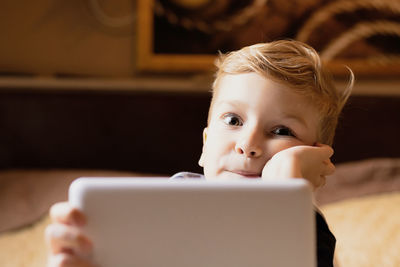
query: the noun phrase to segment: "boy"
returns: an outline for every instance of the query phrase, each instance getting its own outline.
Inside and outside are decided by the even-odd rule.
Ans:
[[[204,175],[206,179],[260,178],[264,179],[305,178],[316,188],[324,185],[326,176],[334,172],[334,167],[330,160],[333,151],[331,146],[339,114],[351,91],[353,76],[349,87],[342,95],[335,88],[323,68],[318,55],[312,48],[299,41],[280,41],[250,46],[221,57],[217,63],[218,71],[213,86],[213,96],[209,111],[208,124],[203,133],[203,150],[199,163],[204,169]],[[93,266],[86,256],[91,252],[92,243],[80,232],[80,227],[85,224],[85,216],[78,211],[73,209],[66,203],[59,203],[52,206],[51,213],[54,223],[47,228],[46,235],[49,246],[49,266]],[[335,241],[322,216],[317,212],[317,246],[318,266],[332,266]],[[200,174],[180,173],[172,178],[204,178]]]

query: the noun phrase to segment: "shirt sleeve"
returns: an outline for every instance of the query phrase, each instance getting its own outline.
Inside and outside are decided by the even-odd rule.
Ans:
[[[336,242],[336,240],[334,236],[330,230],[324,218],[319,211],[315,211],[316,219],[317,243],[317,259],[318,267],[333,267],[334,254]]]
[[[196,173],[190,172],[179,172],[170,177],[170,179],[205,179],[204,176],[204,175]]]

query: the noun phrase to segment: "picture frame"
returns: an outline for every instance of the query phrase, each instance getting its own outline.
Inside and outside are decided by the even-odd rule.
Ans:
[[[154,53],[154,0],[138,0],[138,30],[137,28],[138,36],[138,43],[137,41],[138,51],[137,62],[139,71],[156,72],[184,72],[207,71],[211,70],[216,56],[214,55],[195,55],[173,54]]]
[[[258,39],[250,38],[248,43],[242,38],[229,37],[229,32],[208,34],[212,36],[224,35],[227,40],[234,40],[235,47],[216,46],[204,52],[201,51],[201,46],[198,41],[194,50],[190,51],[190,40],[185,36],[188,30],[180,30],[178,25],[172,25],[169,29],[159,25],[168,25],[168,20],[156,14],[160,4],[169,2],[171,0],[138,0],[137,43],[138,54],[137,59],[137,67],[140,72],[165,73],[181,73],[210,72],[215,69],[214,62],[220,51],[224,53],[230,51],[239,49],[250,44],[278,39],[296,39],[307,43],[314,47],[320,53],[323,60],[334,76],[349,76],[349,68],[359,77],[398,77],[400,73],[400,9],[397,13],[385,12],[393,6],[390,0],[383,0],[382,7],[375,7],[372,1],[365,0],[363,5],[356,6],[358,1],[350,1],[355,3],[348,11],[338,15],[334,11],[331,15],[323,14],[336,7],[341,7],[343,0],[333,0],[324,5],[314,9],[309,17],[305,18],[300,15],[292,22],[303,26],[291,31],[274,33],[274,26],[266,29],[273,33]],[[348,28],[339,30],[325,29],[328,25],[335,24],[330,21],[321,22],[320,16],[338,19],[344,16]],[[367,20],[363,17],[358,17],[350,12],[366,9],[364,16],[369,17],[376,13],[376,9],[383,10],[379,16],[375,15],[374,20]],[[197,40],[208,40],[203,43],[205,47],[214,40],[195,28],[192,32],[196,32],[203,36]],[[247,30],[245,25],[237,27],[231,31],[232,36],[239,35]],[[266,4],[267,0],[248,0],[249,5]],[[328,45],[321,45],[321,40],[331,39],[332,31],[337,35]],[[341,49],[341,56],[329,56],[329,51],[326,47],[331,48],[330,52]],[[270,16],[271,25],[279,25],[279,17]],[[374,43],[383,44],[381,50],[374,54]],[[173,50],[178,43],[181,50]],[[268,21],[263,24],[258,22],[261,26],[269,23]],[[269,10],[273,14],[279,11]],[[180,23],[185,24],[184,17]],[[256,31],[260,32],[259,28],[254,27]],[[164,13],[165,18],[170,14]],[[312,25],[313,20],[318,22]],[[190,33],[191,37],[196,36],[194,34]],[[304,14],[306,7],[302,8]],[[340,11],[344,8],[336,8]],[[241,30],[235,32],[236,28]],[[303,33],[308,31],[308,35]],[[172,34],[172,38],[167,34]],[[371,29],[366,28],[370,25]],[[320,36],[319,40],[316,36]]]

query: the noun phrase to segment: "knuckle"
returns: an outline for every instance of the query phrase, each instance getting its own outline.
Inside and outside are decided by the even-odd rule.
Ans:
[[[77,266],[86,267],[94,267],[93,263],[75,255],[70,254],[66,253],[59,253],[50,260],[50,262],[49,267],[79,267]]]
[[[48,266],[51,267],[65,267],[70,266],[72,256],[64,253],[60,253],[50,257]]]
[[[53,221],[57,218],[57,209],[59,208],[56,206],[60,204],[58,203],[54,204],[50,207],[49,213],[50,217]]]
[[[51,224],[46,227],[45,231],[45,235],[48,241],[51,242],[55,242],[57,241],[63,243],[71,243],[84,237],[82,233],[77,229],[71,226],[60,224]]]
[[[45,229],[45,237],[47,238],[51,237],[54,231],[54,224],[49,224]]]
[[[57,232],[58,232],[57,229],[58,228],[57,225],[53,224],[49,224],[45,229],[44,235],[45,233],[45,239],[47,243],[48,244],[52,244],[52,240],[53,242],[55,238],[56,240]]]
[[[66,254],[62,253],[64,254],[60,254],[61,256],[59,262],[59,266],[62,267],[70,266],[72,261],[72,258],[73,256]]]
[[[67,217],[69,212],[70,212],[69,204],[66,202],[59,202],[52,205],[49,212],[50,216],[53,221],[63,221],[65,217]]]
[[[332,164],[331,169],[332,173],[335,172],[336,168],[335,165]]]
[[[324,176],[322,176],[320,180],[320,182],[319,186],[321,187],[325,185],[326,183],[326,177]]]

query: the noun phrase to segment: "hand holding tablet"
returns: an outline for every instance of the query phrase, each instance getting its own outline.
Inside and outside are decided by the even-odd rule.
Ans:
[[[75,181],[70,188],[70,204],[83,212],[89,220],[83,231],[93,243],[93,261],[103,267],[123,266],[191,266],[195,267],[246,266],[315,266],[315,236],[314,215],[311,197],[311,191],[307,183],[300,179],[291,179],[287,181],[269,182],[260,180],[226,181],[213,182],[201,180],[172,181],[167,179],[147,178],[142,179],[132,178],[82,178]]]

